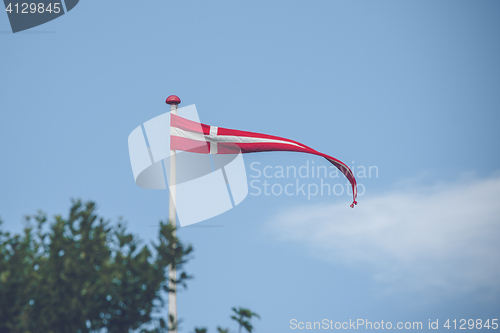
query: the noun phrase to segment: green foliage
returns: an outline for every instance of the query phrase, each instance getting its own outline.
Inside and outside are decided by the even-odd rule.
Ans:
[[[192,247],[183,245],[175,236],[175,226],[160,221],[159,240],[152,248],[141,244],[137,237],[127,232],[122,220],[115,227],[95,214],[96,207],[93,202],[83,203],[79,200],[73,202],[67,219],[57,215],[50,224],[43,213],[28,217],[23,235],[12,236],[0,230],[0,332],[44,333],[75,332],[89,332],[105,328],[110,333],[127,331],[142,328],[141,332],[167,332],[164,319],[154,319],[152,314],[163,305],[161,291],[169,291],[164,272],[169,265],[175,265],[179,273],[179,279],[175,283],[182,286],[190,277],[182,269],[192,251]]]
[[[205,328],[195,328],[195,333],[207,333],[207,329]]]
[[[232,310],[236,316],[231,316],[231,319],[235,320],[239,325],[239,332],[241,333],[241,328],[244,327],[248,332],[252,332],[253,328],[254,327],[250,324],[250,320],[252,317],[256,317],[260,319],[259,315],[255,313],[248,309],[242,308],[241,307],[237,309],[233,307]],[[208,329],[204,328],[195,328],[195,333],[206,333]],[[229,333],[229,329],[224,329],[220,327],[217,327],[217,333]]]
[[[252,332],[253,328],[253,327],[250,322],[250,321],[252,317],[256,317],[260,319],[259,315],[247,309],[239,307],[238,309],[233,307],[232,310],[233,311],[235,315],[231,315],[231,319],[235,320],[239,325],[239,332],[241,333],[241,328],[244,327],[247,331],[248,332]]]

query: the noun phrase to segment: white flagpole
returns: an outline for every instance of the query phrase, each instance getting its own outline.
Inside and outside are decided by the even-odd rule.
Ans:
[[[169,186],[170,190],[169,207],[169,223],[176,227],[176,210],[175,206],[176,202],[176,150],[170,150],[170,177]],[[169,292],[168,299],[168,321],[170,324],[170,315],[174,319],[173,323],[176,327],[170,332],[177,333],[177,308],[176,285],[170,281],[173,280],[177,280],[176,271],[176,267],[169,267],[168,278],[168,288],[174,290],[173,292]],[[170,105],[170,109],[171,113],[177,115],[177,108],[181,101],[179,97],[172,95],[166,99],[166,103]],[[174,235],[175,237],[175,230]]]

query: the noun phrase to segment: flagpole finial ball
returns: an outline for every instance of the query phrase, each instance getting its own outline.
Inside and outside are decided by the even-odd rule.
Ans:
[[[172,105],[172,104],[176,105],[181,103],[181,101],[179,97],[175,95],[170,95],[166,100],[166,104]]]

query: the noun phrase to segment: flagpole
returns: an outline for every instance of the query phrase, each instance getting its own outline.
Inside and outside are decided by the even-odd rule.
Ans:
[[[176,200],[176,150],[170,150],[170,175],[169,186],[170,190],[169,205],[169,223],[175,227],[176,225],[176,206],[175,208]],[[177,333],[177,308],[176,285],[170,281],[176,281],[177,279],[175,266],[170,266],[168,274],[168,287],[174,291],[169,292],[168,299],[168,321],[170,324],[170,316],[174,317],[173,318],[174,329],[170,332]],[[171,94],[166,100],[166,103],[170,105],[170,110],[172,114],[177,115],[178,105],[181,101],[179,97]],[[175,229],[174,231],[174,237],[175,235]]]

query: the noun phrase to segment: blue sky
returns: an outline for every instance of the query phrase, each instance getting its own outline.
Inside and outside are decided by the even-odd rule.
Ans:
[[[195,277],[188,290],[179,294],[178,303],[183,332],[191,332],[195,326],[227,326],[235,330],[228,317],[231,306],[249,307],[263,318],[255,323],[256,332],[290,332],[290,319],[306,322],[323,320],[346,321],[362,318],[374,321],[419,321],[455,319],[500,319],[499,221],[500,177],[500,61],[500,4],[496,1],[202,1],[151,1],[146,4],[83,0],[69,14],[25,32],[12,35],[6,14],[0,16],[1,56],[0,92],[1,117],[0,212],[6,230],[20,232],[22,216],[42,209],[50,215],[66,214],[72,197],[97,201],[100,214],[113,220],[123,215],[130,229],[145,239],[154,239],[158,221],[168,216],[168,196],[165,191],[145,190],[135,185],[128,155],[127,138],[133,128],[168,110],[163,100],[170,94],[178,94],[184,106],[195,103],[202,122],[213,125],[292,138],[354,166],[377,166],[378,176],[357,179],[366,189],[353,210],[348,196],[251,195],[233,210],[192,227],[179,230],[180,237],[195,246],[195,259],[186,267]],[[249,166],[299,166],[326,163],[323,159],[296,153],[266,153],[245,155],[248,176],[257,175]],[[267,181],[284,186],[297,180],[272,178]],[[324,179],[344,184],[343,179]],[[310,184],[319,180],[299,179]]]

